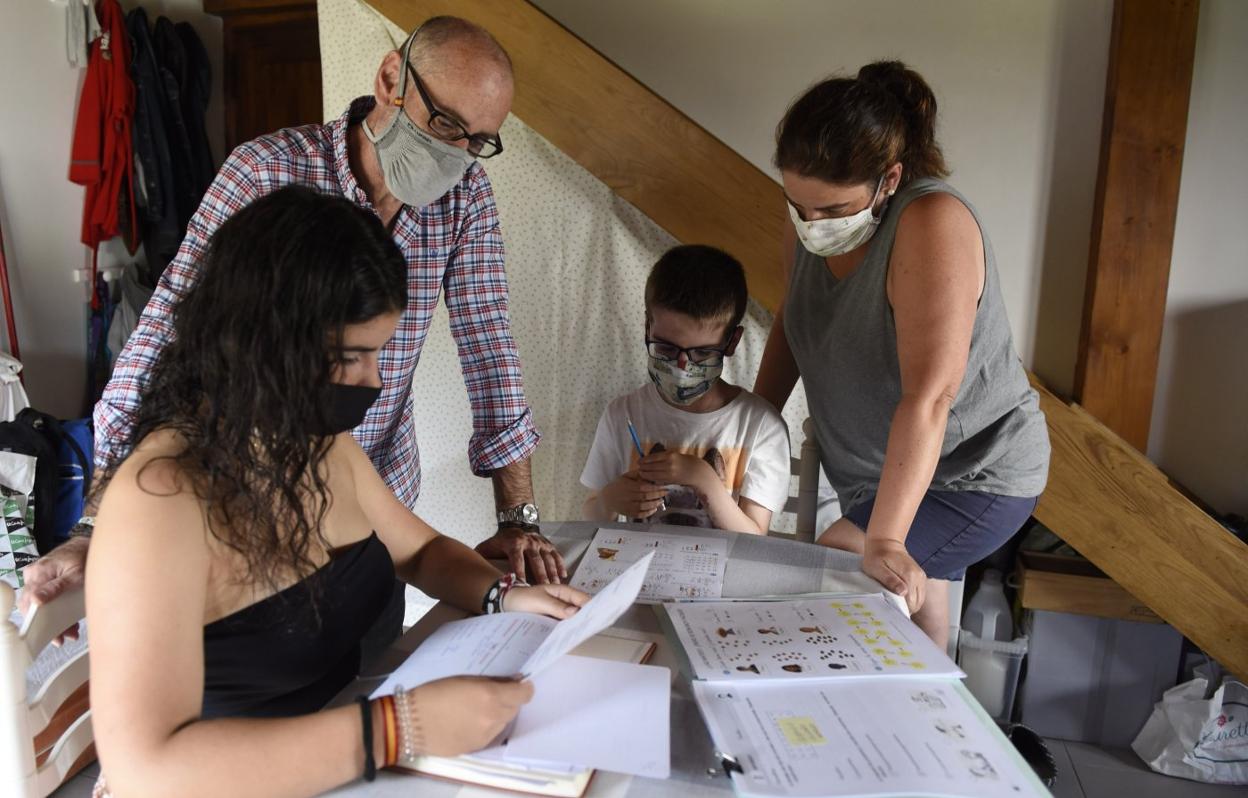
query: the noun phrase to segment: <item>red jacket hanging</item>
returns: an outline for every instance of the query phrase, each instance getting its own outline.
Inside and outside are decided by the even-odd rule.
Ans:
[[[102,33],[91,45],[86,77],[79,102],[69,174],[70,181],[86,186],[81,241],[96,252],[100,243],[120,234],[120,208],[123,201],[130,218],[128,247],[132,254],[137,246],[133,185],[133,163],[131,129],[135,98],[135,89],[129,75],[131,56],[122,10],[117,0],[98,0],[96,10]]]

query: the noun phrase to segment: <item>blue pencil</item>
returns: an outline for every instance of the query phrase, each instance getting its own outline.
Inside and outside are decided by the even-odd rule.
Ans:
[[[626,419],[628,430],[638,453],[639,457],[645,458],[645,456],[638,434],[633,424],[630,419]]]

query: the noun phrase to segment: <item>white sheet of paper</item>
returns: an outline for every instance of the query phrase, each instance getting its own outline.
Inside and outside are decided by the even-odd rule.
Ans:
[[[781,680],[802,680],[866,676],[921,676],[960,677],[965,674],[910,620],[878,593],[776,602],[702,602],[664,605],[697,678],[714,681]]]
[[[655,555],[639,595],[639,603],[654,603],[676,599],[718,598],[722,595],[723,583],[728,557],[728,540],[721,538],[663,534],[618,529],[600,528],[596,533],[571,580],[571,585],[592,594],[599,591],[632,564],[651,551]]]
[[[669,719],[671,672],[666,668],[567,655],[534,678],[535,698],[521,710],[505,749],[506,760],[561,760],[573,765],[665,780],[670,774],[670,732]]]
[[[524,664],[520,671],[526,678],[535,676],[586,640],[604,630],[616,621],[636,600],[654,555],[652,551],[630,567],[592,598],[573,616],[557,623],[547,638]]]
[[[841,681],[812,684],[761,682],[731,684],[693,683],[694,694],[718,750],[735,756],[745,772],[731,774],[742,796],[964,796],[968,798],[1038,798],[1049,794],[959,682],[915,678]]]
[[[437,679],[457,675],[513,676],[520,673],[525,663],[560,622],[548,617],[524,613],[507,612],[491,615],[485,615],[447,623],[437,629],[373,692],[372,697],[392,694],[398,684],[409,689]]]

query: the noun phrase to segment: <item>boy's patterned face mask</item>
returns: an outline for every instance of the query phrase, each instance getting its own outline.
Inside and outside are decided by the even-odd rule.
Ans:
[[[722,362],[715,365],[699,365],[689,362],[683,370],[674,362],[664,360],[651,355],[648,359],[648,373],[662,396],[672,404],[686,406],[691,404],[707,393],[722,371]]]

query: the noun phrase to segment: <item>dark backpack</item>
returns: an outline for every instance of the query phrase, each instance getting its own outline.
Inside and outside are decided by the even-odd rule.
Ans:
[[[0,451],[9,451],[36,457],[36,472],[32,500],[34,507],[34,527],[32,531],[39,554],[45,554],[68,538],[69,530],[81,517],[92,476],[92,431],[89,419],[61,422],[54,417],[27,407],[13,421],[0,423]]]

